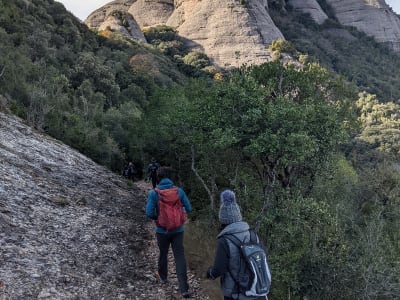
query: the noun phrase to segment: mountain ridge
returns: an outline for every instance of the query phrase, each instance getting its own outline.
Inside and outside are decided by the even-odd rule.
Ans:
[[[91,13],[85,21],[86,26],[97,31],[101,25],[112,12],[121,10],[130,13],[141,29],[159,25],[166,25],[175,28],[180,36],[187,40],[187,45],[191,50],[203,52],[209,56],[215,65],[223,68],[238,67],[244,64],[259,64],[272,60],[272,53],[268,48],[272,41],[286,38],[272,19],[270,12],[275,2],[264,0],[234,0],[212,1],[178,0],[154,0],[150,1],[138,0],[116,0],[105,5]],[[378,42],[386,45],[396,52],[400,52],[400,19],[384,0],[372,0],[367,3],[361,0],[347,1],[344,5],[342,1],[326,0],[325,9],[320,5],[321,1],[313,0],[302,1],[294,0],[282,1],[282,11],[292,10],[298,13],[307,14],[316,24],[322,24],[329,19],[328,15],[332,14],[341,25],[352,26],[372,37]],[[143,40],[143,38],[133,35],[131,37]],[[331,12],[324,11],[329,7]]]

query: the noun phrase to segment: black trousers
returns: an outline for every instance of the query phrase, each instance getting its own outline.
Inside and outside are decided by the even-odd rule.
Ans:
[[[168,275],[168,253],[169,247],[171,244],[175,262],[176,272],[179,284],[180,292],[187,292],[189,288],[187,280],[187,272],[186,259],[185,259],[183,242],[184,232],[179,233],[171,233],[163,234],[157,233],[157,240],[160,254],[159,252],[158,271],[161,279],[167,279]]]
[[[151,180],[153,188],[155,188],[157,185],[157,179],[156,175],[152,175],[154,176],[151,176]]]

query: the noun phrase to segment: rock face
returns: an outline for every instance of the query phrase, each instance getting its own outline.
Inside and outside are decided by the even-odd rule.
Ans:
[[[204,52],[212,59],[215,65],[226,68],[239,66],[246,63],[250,65],[265,62],[270,59],[270,53],[267,48],[272,41],[283,37],[280,31],[276,28],[265,7],[266,1],[252,1],[245,5],[240,5],[236,0],[221,0],[217,1],[191,1],[191,5],[187,5],[183,11],[183,14],[176,13],[168,20],[167,25],[178,25],[177,29],[180,35],[191,41],[189,45],[193,50]]]
[[[142,28],[150,27],[160,25],[165,25],[168,19],[174,10],[174,0],[136,0],[130,7],[128,11],[133,16],[140,26]]]
[[[341,0],[325,0],[333,9],[337,18],[342,25],[353,26],[370,36],[374,37],[377,42],[386,44],[396,51],[400,53],[400,19],[389,7],[384,0],[349,0],[345,1]]]
[[[293,7],[294,11],[299,11],[303,13],[309,14],[314,21],[319,24],[321,24],[325,22],[328,18],[328,17],[322,9],[319,4],[316,0],[288,0],[288,4]]]
[[[95,163],[64,144],[36,132],[16,118],[0,113],[0,299],[14,300],[27,299],[133,299],[178,299],[176,276],[171,276],[171,283],[169,287],[162,286],[158,283],[155,276],[157,269],[157,249],[153,226],[144,216],[146,193],[136,185],[129,185],[125,180]],[[196,299],[209,299],[201,290],[197,280],[189,272],[190,285]]]
[[[108,12],[126,7],[131,3],[128,11],[142,28],[159,25],[166,25],[175,27],[180,35],[188,41],[187,46],[193,50],[204,52],[209,56],[215,65],[226,68],[239,66],[243,64],[259,64],[270,60],[271,56],[268,47],[272,41],[284,37],[269,16],[267,0],[241,1],[237,0],[202,1],[196,0],[140,0],[132,2],[128,1],[115,1],[99,9],[88,17],[85,22],[89,27],[98,29],[101,23],[101,18],[105,19],[104,11]]]
[[[133,16],[127,13],[114,12],[116,13],[110,15],[102,22],[98,28],[99,31],[109,29],[113,31],[119,32],[128,37],[133,37],[138,40],[145,42],[147,42],[139,26],[133,17]]]
[[[102,23],[106,20],[107,17],[115,11],[121,11],[123,12],[128,11],[129,7],[137,0],[115,0],[101,7],[90,14],[85,21],[85,24],[90,28],[98,29]]]
[[[111,22],[107,18],[112,12],[119,11],[129,12],[134,18],[141,29],[151,26],[166,25],[176,28],[180,36],[184,37],[187,44],[192,50],[204,52],[208,55],[216,66],[226,68],[235,67],[245,64],[259,64],[270,60],[271,56],[268,47],[272,41],[284,37],[271,18],[268,11],[268,0],[126,0],[116,0],[102,7],[91,14],[85,22],[89,28],[95,28],[104,27],[103,22]],[[375,38],[378,42],[386,44],[396,51],[400,51],[400,19],[389,7],[384,0],[325,0],[331,6],[337,18],[341,24],[354,27]],[[286,4],[291,6],[296,11],[309,14],[316,23],[321,24],[329,18],[316,0],[285,0]],[[134,37],[138,38],[136,32]]]

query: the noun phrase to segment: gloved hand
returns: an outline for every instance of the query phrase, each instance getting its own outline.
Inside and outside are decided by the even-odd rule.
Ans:
[[[213,275],[212,274],[212,269],[214,268],[210,267],[209,267],[206,273],[206,278],[209,279],[215,279]]]

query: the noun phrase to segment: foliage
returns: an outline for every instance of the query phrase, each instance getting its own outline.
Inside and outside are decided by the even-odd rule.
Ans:
[[[8,98],[12,111],[24,118],[37,129],[45,131],[69,144],[95,160],[115,170],[119,170],[124,162],[125,155],[129,155],[131,159],[142,157],[141,150],[134,137],[142,121],[142,111],[148,103],[148,99],[157,85],[166,87],[182,81],[184,77],[171,60],[124,38],[113,35],[114,40],[108,40],[90,31],[73,16],[58,2],[42,0],[32,2],[18,1],[0,1],[0,35],[2,42],[0,46],[1,55],[0,60],[0,93]],[[152,74],[144,74],[142,70],[148,66],[130,63],[130,58],[139,56],[143,53],[149,53]],[[118,118],[129,124],[119,126],[116,122]],[[129,120],[125,117],[132,113],[135,117]],[[116,12],[118,16],[123,17],[120,13]]]
[[[194,77],[207,77],[215,73],[212,69],[207,69],[211,67],[211,62],[206,54],[195,51],[191,51],[184,45],[183,40],[177,33],[174,28],[163,25],[148,28],[143,31],[147,41],[158,49],[164,54],[172,58],[176,62],[178,63],[180,70],[189,76]]]
[[[269,242],[272,271],[278,279],[273,292],[273,297],[284,298],[288,290],[294,299],[300,295],[314,296],[326,287],[325,282],[333,280],[345,262],[335,260],[338,252],[347,257],[348,246],[339,246],[345,240],[344,233],[338,229],[336,216],[327,203],[307,196],[313,188],[316,175],[337,150],[339,145],[346,137],[345,125],[352,114],[343,114],[348,97],[356,95],[349,92],[340,79],[314,64],[298,69],[291,65],[285,66],[278,62],[240,69],[224,80],[215,82],[193,80],[183,89],[165,91],[155,96],[157,120],[152,119],[151,128],[157,128],[157,146],[168,164],[175,166],[183,176],[194,201],[198,218],[200,213],[208,213],[212,223],[216,214],[216,199],[223,188],[230,187],[236,191],[245,217],[252,223],[259,224],[262,235]],[[331,287],[324,295],[333,295],[340,289],[340,285]]]
[[[25,118],[29,123],[76,148],[96,161],[116,170],[121,168],[125,159],[144,161],[151,156],[157,157],[162,164],[174,166],[178,173],[178,182],[189,194],[194,207],[192,217],[209,230],[209,226],[217,223],[218,193],[225,188],[235,189],[245,220],[258,229],[269,250],[274,283],[271,296],[275,299],[391,299],[399,297],[400,259],[400,206],[398,158],[398,104],[395,100],[380,104],[379,98],[396,99],[399,88],[396,56],[357,31],[340,26],[333,18],[321,26],[294,12],[284,10],[285,1],[275,0],[269,3],[275,20],[289,41],[275,41],[270,49],[287,52],[299,56],[302,66],[277,62],[242,68],[226,74],[214,69],[205,55],[187,50],[176,31],[166,26],[150,29],[144,33],[153,46],[144,46],[113,32],[104,32],[110,39],[95,35],[65,10],[57,1],[31,0],[0,1],[0,106],[9,105],[13,112]],[[337,76],[313,62],[318,59],[326,66],[347,76]],[[377,95],[365,93],[358,95],[350,81]],[[326,1],[318,0],[321,5],[327,5]],[[187,74],[194,78],[186,81]]]
[[[282,39],[279,39],[274,41],[269,45],[268,49],[272,52],[276,52],[280,54],[281,53],[296,54],[296,51],[294,47],[291,43],[287,41]]]
[[[185,64],[201,69],[205,68],[205,67],[210,65],[210,61],[206,54],[199,52],[189,52],[188,54],[183,57],[183,59],[182,59]]]
[[[169,27],[165,25],[158,25],[160,26],[151,27],[143,30],[143,34],[145,35],[147,41],[152,44],[159,44],[160,42],[171,41],[178,39],[178,36],[176,30],[171,27]]]
[[[318,1],[330,18],[324,24],[319,25],[312,21],[310,17],[292,11],[289,13],[283,14],[280,7],[276,7],[276,5],[271,5],[270,13],[275,23],[282,32],[286,39],[301,53],[308,55],[311,60],[320,62],[324,66],[335,72],[342,74],[350,81],[357,85],[360,89],[372,94],[376,94],[378,98],[385,101],[398,100],[400,97],[400,75],[398,71],[400,67],[400,61],[397,54],[390,50],[384,45],[378,44],[373,38],[369,37],[353,28],[340,25],[335,19],[331,8],[325,0]]]
[[[371,145],[371,148],[378,148],[378,149],[392,154],[400,158],[400,152],[399,144],[400,140],[400,120],[399,116],[400,106],[396,103],[391,102],[385,103],[379,103],[375,95],[365,94],[367,93],[361,93],[357,102],[356,103],[360,113],[359,119],[362,125],[362,131],[357,138]]]

